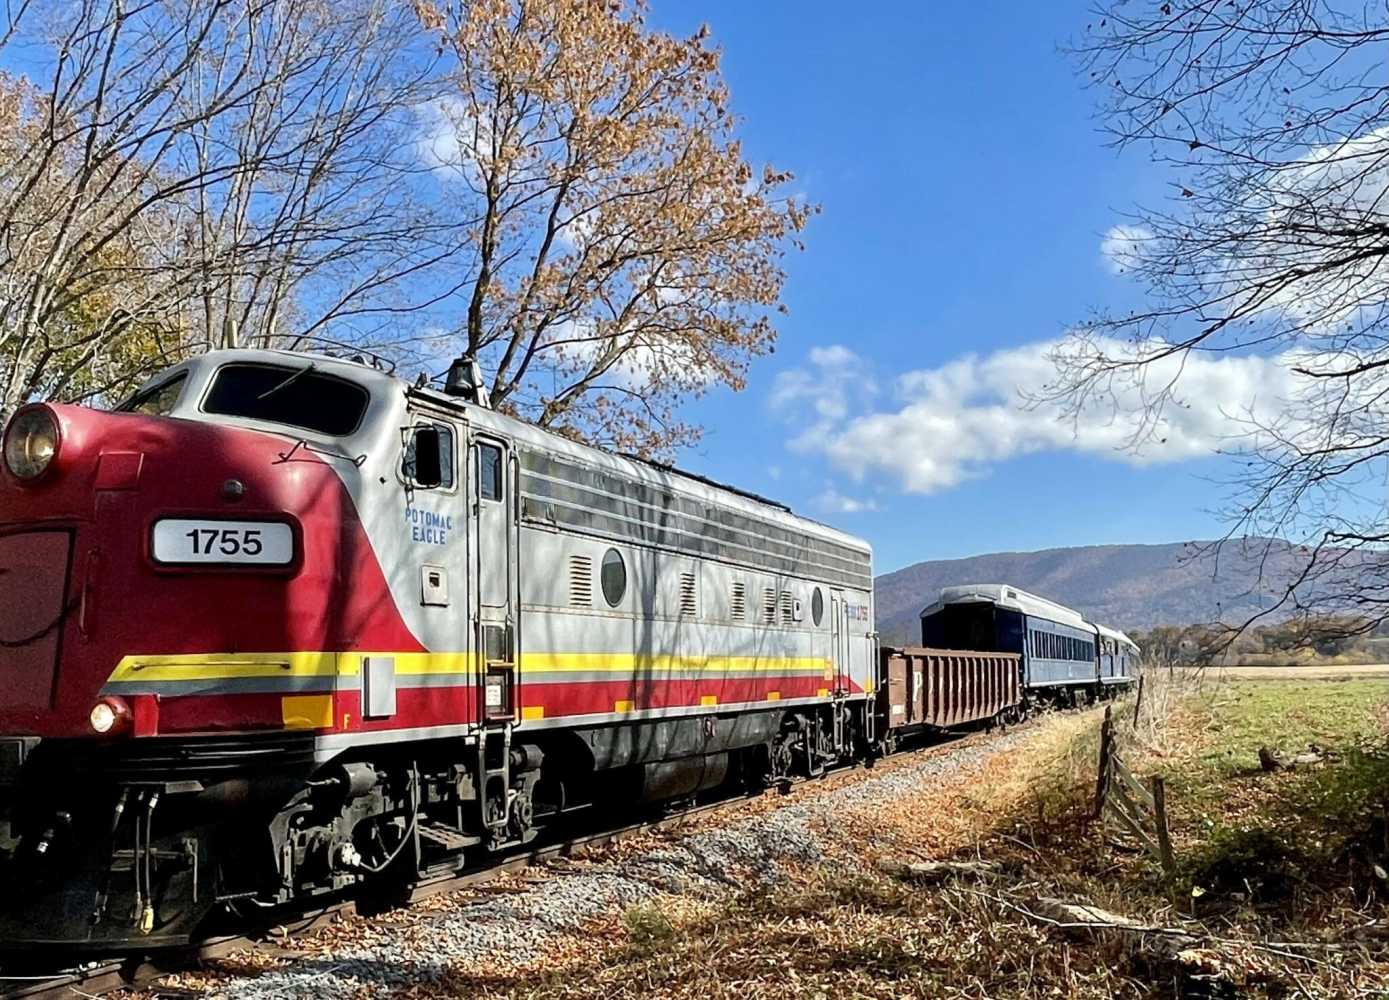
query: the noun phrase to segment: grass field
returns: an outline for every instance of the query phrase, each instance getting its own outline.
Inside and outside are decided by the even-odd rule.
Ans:
[[[1303,680],[1316,679],[1389,678],[1389,664],[1374,664],[1271,666],[1250,665],[1205,667],[1199,669],[1213,680]],[[1189,671],[1199,668],[1180,668]]]

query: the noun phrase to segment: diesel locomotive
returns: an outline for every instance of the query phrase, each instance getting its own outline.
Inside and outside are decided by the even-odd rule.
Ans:
[[[0,520],[0,945],[102,948],[183,944],[216,908],[254,909],[343,889],[390,872],[426,873],[530,841],[548,821],[605,803],[682,798],[733,780],[761,781],[820,770],[874,741],[871,553],[867,544],[764,500],[677,471],[577,444],[487,408],[472,364],[456,364],[444,392],[407,384],[365,363],[303,354],[239,350],[202,355],[162,373],[112,412],[43,403],[18,410],[5,433]]]
[[[241,349],[194,357],[158,375],[113,411],[40,403],[17,410],[5,431],[0,479],[0,949],[145,950],[188,944],[215,918],[451,871],[532,841],[548,825],[585,810],[685,799],[719,786],[774,783],[879,751],[903,730],[989,717],[1027,697],[1020,655],[880,651],[875,631],[870,546],[770,501],[684,472],[582,445],[490,409],[474,363],[460,358],[442,389],[403,381],[363,360]],[[970,672],[985,666],[991,678],[986,692]]]

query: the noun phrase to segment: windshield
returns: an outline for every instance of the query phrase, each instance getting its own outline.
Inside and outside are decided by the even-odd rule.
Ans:
[[[119,412],[128,412],[159,416],[168,414],[177,402],[186,381],[186,373],[181,373],[172,379],[138,394],[117,408]]]
[[[358,427],[368,404],[368,393],[364,388],[349,381],[321,373],[310,362],[303,365],[291,366],[241,363],[224,365],[216,373],[202,405],[203,412],[260,420],[338,436],[350,434]]]

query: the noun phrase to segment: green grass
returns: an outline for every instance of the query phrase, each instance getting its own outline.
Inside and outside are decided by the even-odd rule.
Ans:
[[[1152,764],[1166,774],[1174,829],[1180,840],[1181,883],[1197,888],[1205,912],[1249,904],[1275,923],[1290,926],[1313,919],[1330,893],[1347,893],[1365,903],[1377,890],[1376,865],[1382,865],[1387,849],[1385,817],[1389,815],[1389,748],[1382,729],[1389,688],[1382,679],[1340,681],[1238,682],[1200,697],[1178,724],[1187,736],[1184,753]],[[1314,744],[1327,752],[1324,762],[1277,773],[1263,773],[1257,756],[1265,745],[1280,755],[1296,754]]]
[[[641,952],[663,946],[675,938],[675,929],[673,924],[660,908],[651,904],[642,904],[628,908],[623,915],[623,922],[633,946]]]
[[[1297,752],[1312,744],[1345,750],[1375,739],[1378,732],[1378,710],[1389,698],[1389,686],[1381,679],[1354,679],[1345,681],[1253,681],[1222,684],[1214,693],[1200,696],[1182,727],[1194,736],[1192,751],[1164,764],[1171,790],[1197,806],[1218,805],[1227,792],[1227,781],[1259,770],[1258,750],[1264,746],[1283,753]]]

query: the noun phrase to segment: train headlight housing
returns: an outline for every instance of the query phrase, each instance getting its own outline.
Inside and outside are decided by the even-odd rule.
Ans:
[[[131,711],[122,699],[112,697],[103,699],[95,704],[89,714],[89,723],[95,734],[104,736],[121,731],[131,724]]]
[[[47,471],[58,451],[60,440],[59,426],[53,411],[45,406],[39,405],[22,409],[14,416],[5,432],[3,447],[5,464],[10,473],[22,481],[35,481]]]

